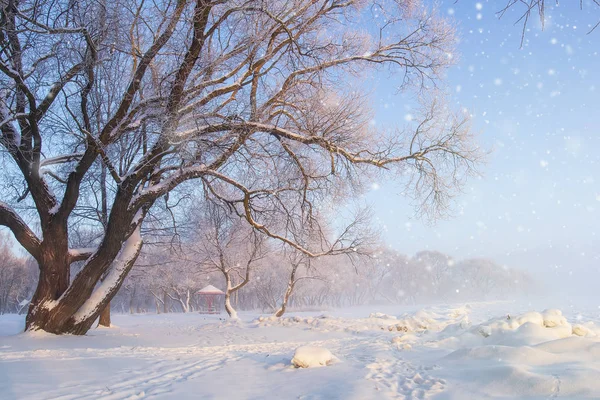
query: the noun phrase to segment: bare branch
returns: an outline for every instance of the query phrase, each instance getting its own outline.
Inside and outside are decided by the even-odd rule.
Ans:
[[[34,258],[39,259],[40,255],[40,246],[41,242],[34,233],[13,209],[5,203],[0,202],[0,226],[4,226],[10,229],[16,239]]]

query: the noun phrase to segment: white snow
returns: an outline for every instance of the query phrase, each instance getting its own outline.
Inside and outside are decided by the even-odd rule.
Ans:
[[[379,312],[374,312],[369,315],[369,318],[374,318],[391,319],[398,319],[394,316],[389,315]]]
[[[83,248],[69,249],[69,256],[72,257],[78,257],[82,255],[82,254],[91,253],[92,253],[97,250],[97,248],[93,248],[89,247],[91,248]]]
[[[223,315],[180,314],[112,315],[116,327],[109,329],[92,329],[87,336],[56,336],[39,332],[19,333],[24,327],[24,316],[0,315],[0,384],[3,399],[94,398],[139,398],[286,399],[291,398],[334,399],[400,399],[423,398],[458,399],[537,399],[556,398],[581,399],[600,398],[600,328],[600,311],[596,305],[583,307],[570,305],[557,309],[548,308],[549,302],[522,305],[512,302],[494,302],[421,307],[384,306],[297,313],[280,319],[240,311],[240,319],[232,323]],[[297,368],[293,365],[312,367],[333,364],[326,368]]]
[[[307,368],[327,366],[338,360],[327,348],[312,346],[302,346],[295,350],[294,356],[291,361],[292,365],[298,368]]]

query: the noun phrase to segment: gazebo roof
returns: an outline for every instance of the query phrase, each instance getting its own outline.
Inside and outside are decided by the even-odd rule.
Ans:
[[[220,295],[224,295],[225,293],[219,289],[211,285],[209,285],[205,287],[197,292],[199,294],[209,294]]]

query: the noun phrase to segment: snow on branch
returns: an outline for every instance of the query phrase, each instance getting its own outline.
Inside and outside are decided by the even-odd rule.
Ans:
[[[71,263],[79,261],[83,261],[89,258],[97,249],[95,248],[78,248],[76,249],[69,249],[69,262]]]
[[[53,157],[46,158],[40,161],[40,168],[69,162],[78,161],[83,155],[83,153],[75,153],[71,154],[63,155]]]

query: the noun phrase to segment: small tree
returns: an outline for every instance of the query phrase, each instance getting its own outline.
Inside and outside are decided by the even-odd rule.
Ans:
[[[231,296],[249,283],[252,270],[258,262],[266,256],[268,250],[263,235],[244,224],[238,216],[232,215],[225,210],[213,205],[209,205],[204,208],[205,213],[201,218],[201,224],[204,228],[198,239],[196,254],[199,255],[201,262],[208,271],[219,271],[225,279],[225,309],[231,318],[237,318],[237,312],[231,303]]]
[[[353,263],[360,257],[370,257],[379,236],[371,229],[371,215],[370,210],[363,208],[339,220],[349,220],[347,224],[340,229],[338,234],[334,234],[333,229],[326,224],[325,217],[320,214],[316,214],[316,218],[310,226],[293,233],[295,242],[300,243],[305,247],[310,248],[318,247],[323,249],[323,256],[312,258],[293,248],[284,248],[284,262],[290,265],[288,282],[279,307],[275,312],[275,317],[281,317],[285,312],[289,301],[297,285],[301,281],[321,279],[314,266],[319,264],[319,259],[335,255],[337,260],[344,256]],[[339,217],[343,215],[338,209],[335,216]],[[333,239],[328,238],[333,235]]]
[[[289,258],[289,265],[291,266],[291,270],[289,275],[289,279],[284,293],[282,297],[281,304],[274,314],[276,317],[280,317],[284,315],[289,301],[291,297],[295,287],[301,280],[306,279],[310,279],[310,276],[298,276],[299,268],[302,267],[307,270],[309,269],[310,265],[310,259],[301,254],[293,253]]]

